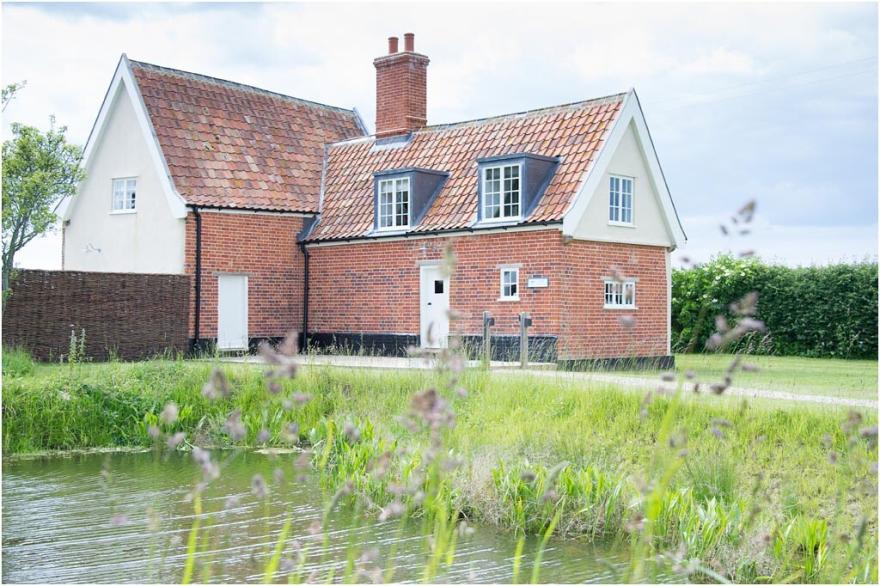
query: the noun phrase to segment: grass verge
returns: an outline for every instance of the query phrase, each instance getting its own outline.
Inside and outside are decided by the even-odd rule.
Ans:
[[[807,394],[856,399],[878,400],[878,362],[874,360],[854,360],[753,355],[745,357],[747,362],[758,367],[756,372],[739,372],[734,383],[739,387],[785,391],[797,394]],[[698,380],[712,382],[721,380],[732,359],[730,354],[675,354],[676,370],[680,373],[693,372]],[[643,371],[620,373],[635,376],[651,376]]]

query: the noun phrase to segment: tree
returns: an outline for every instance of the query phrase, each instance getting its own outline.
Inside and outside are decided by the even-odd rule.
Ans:
[[[2,144],[2,290],[4,302],[8,294],[15,254],[33,239],[52,230],[57,219],[55,212],[61,200],[74,194],[77,184],[85,177],[80,165],[82,151],[79,146],[67,143],[65,126],[55,128],[55,121],[53,116],[50,120],[50,129],[45,133],[34,127],[15,123],[11,125],[13,137]],[[3,103],[4,107],[21,86],[14,84],[3,89]]]
[[[5,111],[7,106],[14,98],[19,90],[25,87],[27,81],[23,81],[6,85],[6,86],[2,88],[2,111]]]

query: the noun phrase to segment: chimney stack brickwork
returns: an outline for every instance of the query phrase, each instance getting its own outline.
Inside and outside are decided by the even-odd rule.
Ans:
[[[428,57],[414,52],[414,35],[408,32],[404,37],[404,52],[396,52],[398,43],[396,37],[389,38],[389,54],[375,59],[374,64],[376,68],[376,138],[382,138],[405,134],[424,127],[427,123],[427,67],[429,63]]]

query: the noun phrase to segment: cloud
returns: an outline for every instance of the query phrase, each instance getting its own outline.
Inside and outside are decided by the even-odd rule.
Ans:
[[[685,257],[691,262],[705,262],[715,255],[723,253],[737,255],[750,251],[768,262],[793,266],[819,265],[840,262],[877,261],[878,223],[827,226],[817,225],[805,225],[789,226],[771,223],[764,219],[757,219],[748,235],[741,236],[736,234],[723,235],[719,227],[722,222],[715,216],[682,217],[689,240],[687,244],[673,253],[674,266],[680,266]]]
[[[27,78],[29,86],[4,114],[4,137],[12,120],[46,127],[50,113],[69,126],[71,139],[84,143],[120,55],[224,78],[331,104],[357,108],[371,125],[375,106],[373,58],[386,52],[386,36],[415,31],[417,48],[430,56],[428,114],[430,122],[448,122],[574,101],[637,87],[678,210],[684,218],[724,217],[746,199],[756,197],[773,226],[868,226],[877,216],[877,6],[869,4],[706,3],[584,4],[523,3],[217,4],[13,5],[3,4],[3,83]],[[781,240],[767,248],[795,253]],[[788,233],[772,231],[780,240]]]

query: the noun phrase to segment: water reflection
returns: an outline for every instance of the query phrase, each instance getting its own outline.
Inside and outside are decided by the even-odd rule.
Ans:
[[[104,455],[96,454],[3,462],[2,562],[3,582],[180,582],[186,555],[186,542],[193,519],[193,506],[186,496],[200,475],[186,454],[159,455],[151,452]],[[321,518],[324,498],[316,477],[297,478],[293,455],[271,456],[249,452],[223,453],[227,463],[220,479],[206,489],[203,500],[205,513],[194,580],[214,582],[261,582],[266,562],[289,511],[293,521],[286,554],[292,554],[291,542],[297,541],[309,552],[301,579],[317,571],[322,582],[333,567],[338,581],[344,573],[350,547],[379,550],[379,564],[385,568],[393,550],[394,581],[419,581],[427,559],[426,542],[416,522],[402,529],[397,521],[362,525],[345,509],[332,515],[327,544],[311,535],[308,527]],[[437,582],[508,582],[512,579],[514,535],[479,527],[474,533],[459,540],[452,568],[441,567]],[[570,541],[552,540],[544,556],[540,580],[550,582],[614,582],[626,560],[622,552]],[[268,504],[251,493],[251,477],[261,473],[272,491]],[[526,543],[520,578],[528,580],[536,539]],[[285,481],[277,482],[275,468],[282,469]],[[287,577],[279,574],[276,579],[287,582]]]

